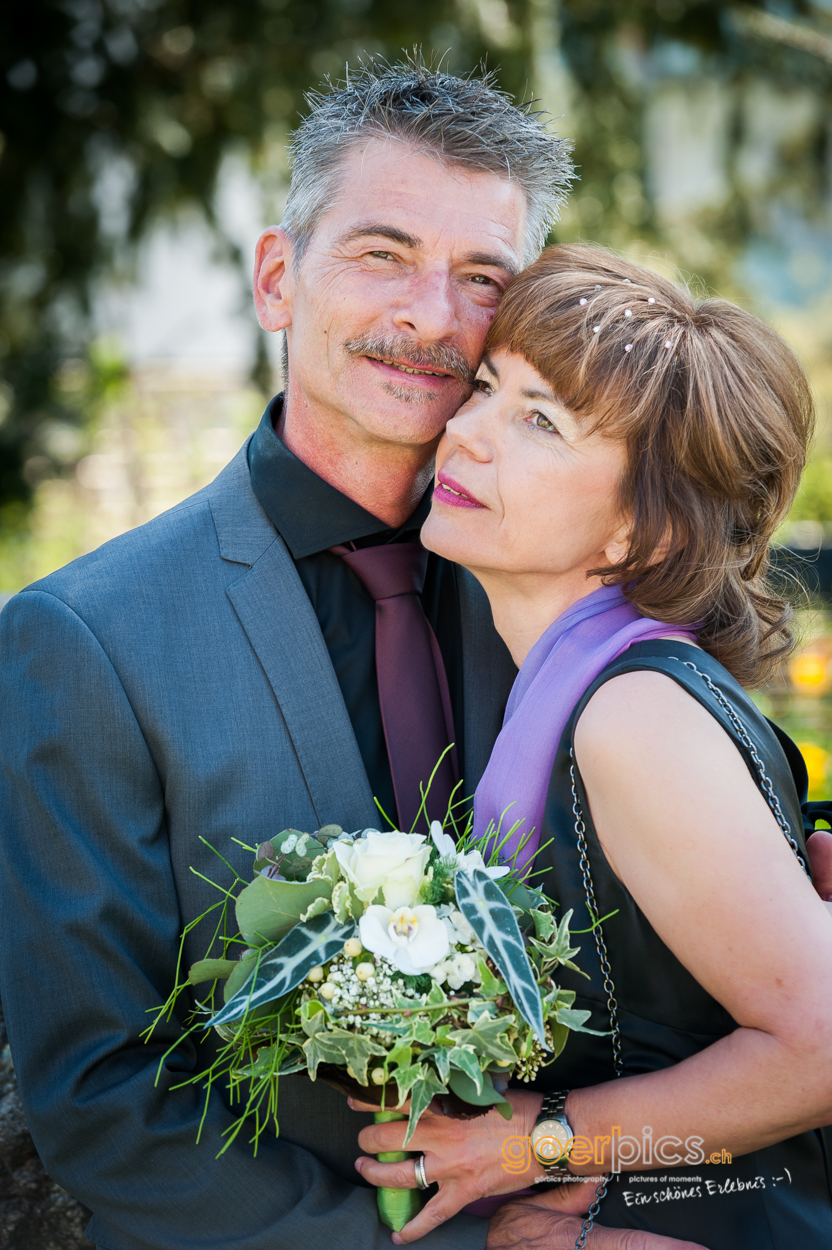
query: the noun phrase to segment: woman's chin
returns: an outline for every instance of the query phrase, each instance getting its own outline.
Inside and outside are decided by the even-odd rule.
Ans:
[[[456,511],[444,506],[434,504],[421,530],[421,542],[427,550],[461,565],[466,565],[474,554],[475,548],[482,545],[472,543],[470,532],[470,512],[464,512],[462,517],[446,514]]]

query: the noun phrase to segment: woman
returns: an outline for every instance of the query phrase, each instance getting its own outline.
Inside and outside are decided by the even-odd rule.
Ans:
[[[509,1192],[547,1176],[532,1155],[521,1175],[504,1169],[506,1140],[529,1137],[547,1090],[560,1092],[545,1111],[590,1145],[565,1163],[573,1178],[618,1170],[610,1152],[615,1139],[622,1176],[610,1182],[601,1211],[602,1222],[694,1240],[714,1250],[821,1250],[832,1245],[832,1201],[820,1125],[832,1123],[832,920],[809,882],[798,794],[778,739],[742,689],[762,683],[791,647],[787,609],[765,583],[769,543],[797,489],[812,425],[811,397],[799,364],[778,335],[739,308],[715,299],[699,305],[678,285],[597,249],[553,247],[511,284],[492,325],[474,395],[450,423],[437,458],[437,485],[423,543],[472,570],[488,594],[497,627],[521,670],[491,762],[476,793],[475,824],[525,816],[538,884],[565,909],[604,919],[585,943],[580,963],[590,978],[562,977],[603,1035],[573,1034],[563,1054],[529,1087],[511,1092],[516,1115],[508,1124],[495,1113],[469,1122],[425,1116],[411,1144],[440,1191],[398,1238],[410,1242],[475,1198]],[[586,1212],[596,1187],[575,1183],[537,1187],[533,1200]],[[370,1183],[412,1187],[414,1163],[384,1164],[364,1157],[356,1165]],[[372,1153],[401,1146],[402,1127],[390,1123],[362,1131],[361,1148]]]

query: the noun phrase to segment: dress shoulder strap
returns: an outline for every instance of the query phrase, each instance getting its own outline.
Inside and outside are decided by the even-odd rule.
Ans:
[[[576,706],[567,728],[571,743],[575,726],[586,705],[599,687],[622,673],[647,670],[661,672],[676,682],[713,715],[736,745],[751,775],[767,802],[780,828],[805,871],[809,871],[805,843],[804,818],[798,786],[802,786],[801,770],[797,766],[802,760],[796,747],[781,730],[766,719],[745,691],[719,662],[701,649],[676,640],[656,639],[634,645],[605,668],[584,694]],[[787,753],[786,742],[796,758],[793,762]]]

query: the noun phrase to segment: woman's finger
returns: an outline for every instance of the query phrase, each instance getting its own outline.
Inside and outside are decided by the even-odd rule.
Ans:
[[[367,1182],[373,1186],[400,1189],[418,1188],[414,1161],[420,1156],[416,1155],[397,1163],[383,1163],[374,1158],[363,1156],[354,1161],[356,1169]]]
[[[376,1113],[381,1109],[378,1103],[374,1103],[364,1102],[354,1096],[349,1096],[347,1100],[349,1107],[355,1111]],[[393,1110],[405,1114],[409,1114],[410,1106],[409,1100],[399,1105],[388,1104],[387,1110]]]

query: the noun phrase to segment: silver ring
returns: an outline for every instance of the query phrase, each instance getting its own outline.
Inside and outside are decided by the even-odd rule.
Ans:
[[[424,1163],[424,1154],[414,1157],[414,1164],[415,1176],[417,1187],[421,1190],[425,1190],[430,1187],[426,1177]]]

